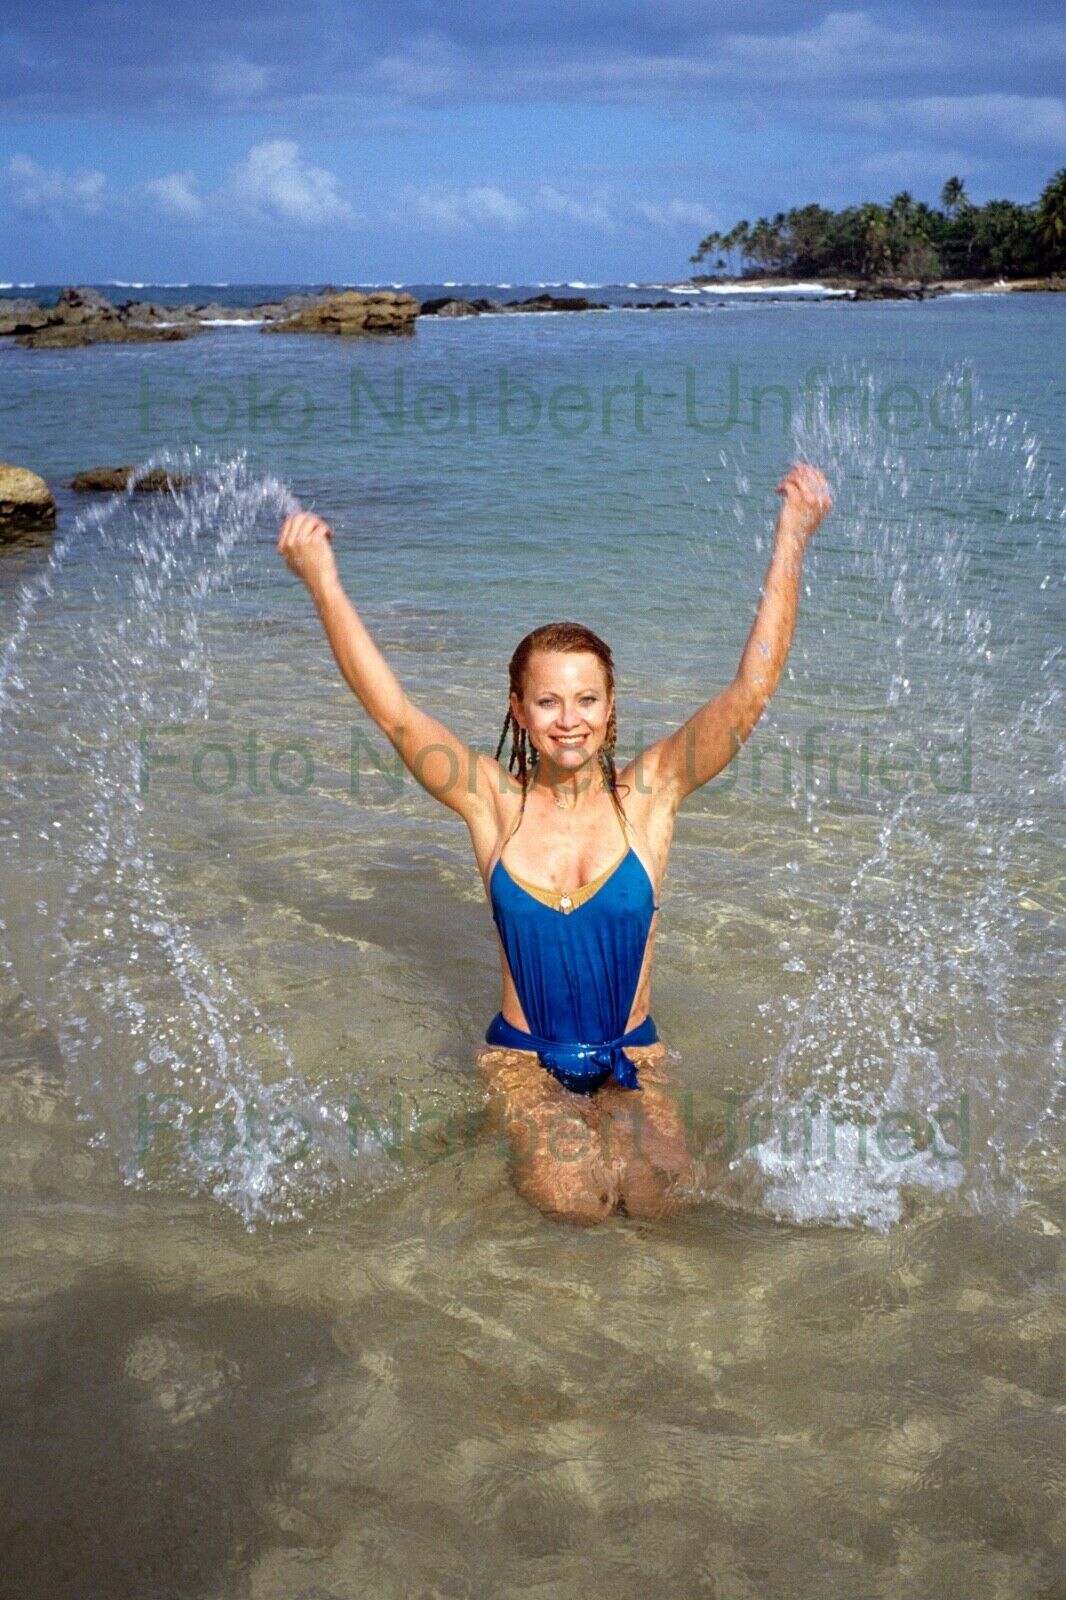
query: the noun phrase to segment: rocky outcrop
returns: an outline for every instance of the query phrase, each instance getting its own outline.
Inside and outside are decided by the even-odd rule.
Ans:
[[[192,330],[186,327],[150,327],[124,323],[120,320],[91,319],[71,327],[63,323],[51,323],[35,331],[18,334],[15,341],[20,346],[35,349],[50,349],[71,348],[101,343],[129,343],[170,342],[187,339]]]
[[[255,322],[261,320],[262,312],[257,308],[227,307],[217,302],[213,302],[191,308],[186,313],[196,323],[214,320]],[[185,312],[187,308],[181,307],[181,311]]]
[[[171,305],[132,300],[122,302],[117,308],[117,314],[124,322],[150,326],[162,324],[185,326],[195,330],[203,324],[216,321],[253,323],[292,315],[315,300],[318,296],[291,296],[287,301],[250,307],[228,306],[216,301],[203,304],[182,303]]]
[[[0,462],[0,538],[7,538],[25,532],[53,529],[56,519],[56,507],[54,497],[43,479],[28,469]]]
[[[568,297],[560,297],[549,294],[542,294],[523,301],[506,302],[503,307],[504,311],[524,312],[609,310],[606,305],[591,302],[586,298],[578,296]]]
[[[327,295],[335,295],[338,291],[331,289],[309,294],[297,294],[288,296],[280,301],[258,303],[250,309],[256,319],[271,321],[292,317],[305,309],[318,303]],[[203,308],[194,308],[198,315]]]
[[[453,316],[466,316],[484,314],[566,311],[593,311],[610,309],[605,304],[595,303],[581,296],[561,297],[545,293],[522,301],[511,301],[503,303],[482,298],[472,301],[459,298],[440,297],[426,301],[420,307],[420,315]]]
[[[26,297],[0,298],[0,320],[17,319],[22,316],[33,315],[46,315],[37,302]]]
[[[119,319],[128,324],[150,326],[162,323],[171,324],[196,323],[191,313],[192,308],[184,306],[166,306],[156,303],[131,300],[123,302],[116,308]]]
[[[57,319],[69,325],[75,325],[94,320],[118,320],[118,313],[113,304],[94,287],[67,286],[60,291],[54,310]]]
[[[0,335],[10,335],[34,330],[45,325],[49,319],[50,313],[42,308],[35,302],[23,297],[0,301]]]
[[[61,291],[53,307],[40,307],[31,302],[0,303],[0,333],[14,335],[17,344],[30,348],[68,348],[100,343],[169,341],[187,337],[188,329],[155,326],[132,318],[111,303],[96,288],[68,286]]]
[[[859,284],[852,293],[852,299],[856,301],[875,300],[922,300],[939,296],[945,292],[941,286],[913,281],[908,282],[894,279],[881,279],[868,284]]]
[[[80,492],[124,492],[129,486],[131,478],[138,470],[133,466],[89,468],[78,475],[69,483],[72,490]],[[161,468],[155,468],[144,474],[133,483],[133,489],[138,492],[149,492],[183,488],[193,480],[188,476],[178,473],[171,473]]]
[[[503,307],[498,303],[485,299],[471,301],[460,298],[439,297],[422,303],[419,315],[428,316],[432,315],[449,317],[474,316],[487,312],[501,311]]]
[[[418,303],[411,295],[388,291],[376,291],[368,294],[347,290],[340,293],[316,298],[293,315],[265,324],[261,331],[265,333],[324,333],[349,337],[353,336],[409,334],[413,332],[419,309]]]

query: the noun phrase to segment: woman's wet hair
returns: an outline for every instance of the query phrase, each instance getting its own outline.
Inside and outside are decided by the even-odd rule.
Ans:
[[[608,695],[612,698],[612,706],[599,758],[606,786],[616,807],[621,813],[615,757],[617,730],[616,712],[614,703],[615,681],[613,657],[609,646],[591,629],[575,622],[558,622],[542,625],[525,636],[514,651],[509,664],[509,689],[520,701],[524,694],[525,682],[531,656],[535,652],[589,653],[595,656],[603,667]],[[508,708],[496,753],[498,761],[510,728],[512,745],[506,770],[515,773],[522,788],[523,810],[528,787],[534,777],[539,755],[529,739],[526,730],[515,721],[512,711]]]

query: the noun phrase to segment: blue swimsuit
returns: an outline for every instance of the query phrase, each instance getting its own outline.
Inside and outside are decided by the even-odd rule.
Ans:
[[[498,1012],[485,1035],[487,1044],[536,1052],[541,1064],[570,1091],[590,1094],[612,1077],[625,1088],[640,1089],[636,1070],[623,1047],[652,1044],[659,1038],[651,1015],[628,1033],[624,1030],[634,999],[656,905],[648,872],[631,846],[586,898],[558,896],[559,910],[537,896],[554,892],[521,884],[498,858],[489,880],[492,909],[519,1001],[532,1033],[516,1028]]]

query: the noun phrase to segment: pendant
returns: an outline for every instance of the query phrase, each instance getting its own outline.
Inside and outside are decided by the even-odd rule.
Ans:
[[[571,912],[573,908],[573,901],[569,894],[565,893],[560,896],[558,908],[562,912],[567,913]]]

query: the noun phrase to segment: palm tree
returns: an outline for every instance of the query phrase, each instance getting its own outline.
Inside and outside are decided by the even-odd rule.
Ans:
[[[748,224],[746,220],[737,222],[729,232],[719,237],[718,242],[719,247],[731,258],[732,252],[739,247],[741,258],[741,266],[743,266],[744,248],[748,235]]]
[[[767,218],[759,217],[751,229],[746,252],[765,272],[771,258],[773,246],[772,228]]]
[[[941,192],[941,204],[952,219],[947,241],[950,268],[965,267],[966,271],[970,271],[975,238],[975,221],[977,213],[965,191],[963,179],[953,176],[946,181]],[[960,261],[961,250],[965,254]]]
[[[699,265],[705,256],[722,244],[722,236],[716,231],[707,235],[700,243],[695,254],[689,258],[692,265]]]
[[[861,276],[870,277],[883,270],[887,263],[889,255],[886,224],[886,213],[883,207],[875,204],[865,204],[860,209],[858,217],[862,251]]]
[[[1058,271],[1066,264],[1066,167],[1058,170],[1045,187],[1040,198],[1037,216],[1037,230],[1039,239],[1048,251],[1050,271]]]
[[[694,265],[711,255],[714,270],[735,269],[738,255],[741,276],[753,269],[764,272],[848,274],[868,278],[895,271],[925,280],[931,277],[1000,274],[1025,276],[1066,272],[1066,165],[1049,179],[1038,202],[990,201],[978,207],[968,197],[962,177],[952,176],[942,186],[939,209],[915,198],[908,190],[899,191],[887,204],[857,204],[835,213],[813,204],[749,221],[739,221],[726,233],[710,232],[690,259]]]

